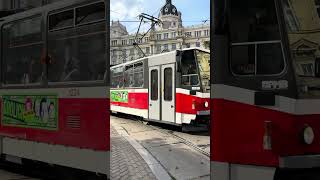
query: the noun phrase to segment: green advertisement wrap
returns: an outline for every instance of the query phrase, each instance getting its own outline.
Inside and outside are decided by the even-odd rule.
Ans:
[[[128,91],[111,91],[111,101],[114,102],[128,103]]]
[[[58,97],[55,95],[2,95],[2,105],[3,109],[2,118],[2,124],[4,125],[20,127],[45,129],[52,130],[56,130],[58,126]]]

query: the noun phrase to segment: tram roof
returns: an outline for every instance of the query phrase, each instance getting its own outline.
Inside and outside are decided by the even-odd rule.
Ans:
[[[74,5],[80,5],[86,3],[91,3],[104,2],[104,0],[64,0],[60,1],[46,5],[28,10],[11,15],[0,18],[0,22],[3,23],[4,23],[17,20],[26,18],[37,14],[44,13],[49,13],[49,12],[66,8],[65,10],[67,10],[68,7],[72,7]]]
[[[179,51],[196,50],[203,51],[209,53],[210,53],[210,50],[209,50],[202,48],[196,47],[193,47],[189,48],[185,48],[180,50],[176,50],[164,53],[154,55],[141,58],[140,58],[136,60],[131,61],[124,63],[116,65],[111,67],[111,69],[123,66],[134,63],[139,62],[142,60],[153,58],[157,57],[162,56],[173,54],[174,54]]]

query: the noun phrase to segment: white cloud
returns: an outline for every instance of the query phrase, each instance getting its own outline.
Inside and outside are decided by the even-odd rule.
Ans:
[[[110,10],[111,20],[115,21],[119,20],[123,24],[126,26],[129,33],[136,33],[137,30],[139,25],[139,22],[126,22],[129,21],[139,21],[139,20],[138,16],[142,13],[144,13],[158,17],[159,12],[161,7],[165,4],[166,0],[110,0]],[[146,24],[143,23],[140,29],[140,32],[146,32],[150,27],[150,23],[146,23]],[[173,0],[174,4],[176,0]]]
[[[110,5],[111,13],[111,20],[134,20],[138,20],[138,15],[144,11],[144,1],[146,0],[111,0]]]

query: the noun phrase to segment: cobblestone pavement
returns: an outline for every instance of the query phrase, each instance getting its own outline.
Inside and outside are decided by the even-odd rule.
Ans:
[[[156,180],[156,178],[147,164],[137,151],[132,146],[125,138],[118,134],[116,130],[111,126],[111,143],[112,147],[111,152],[111,180],[125,180],[129,179],[133,180],[137,179],[150,180]]]

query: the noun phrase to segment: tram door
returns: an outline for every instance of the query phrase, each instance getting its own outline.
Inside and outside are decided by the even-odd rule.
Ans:
[[[170,64],[166,65],[162,65],[161,68],[161,95],[161,120],[168,122],[175,122],[175,64]]]
[[[150,67],[149,70],[149,112],[149,119],[154,120],[160,120],[160,67],[158,66],[154,66],[156,67]]]
[[[154,120],[158,120],[175,123],[175,64],[166,64],[168,65],[155,66],[149,68],[149,119]]]

